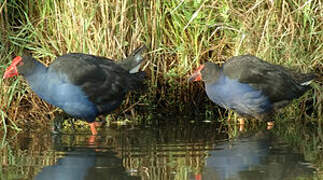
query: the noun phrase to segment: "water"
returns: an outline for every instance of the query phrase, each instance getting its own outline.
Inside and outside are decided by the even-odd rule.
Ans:
[[[38,129],[23,132],[16,135],[8,134],[9,143],[3,144],[1,152],[1,173],[0,178],[4,180],[18,179],[55,180],[78,180],[125,179],[164,180],[171,179],[185,180],[242,179],[255,180],[268,179],[272,180],[283,179],[312,179],[315,173],[311,163],[304,161],[304,155],[293,151],[278,137],[274,136],[272,130],[268,131],[264,129],[252,130],[240,133],[236,130],[239,128],[220,127],[212,123],[187,123],[182,125],[174,123],[157,127],[146,126],[116,127],[101,129],[98,137],[90,136],[88,130],[79,130],[70,135],[52,136],[48,130]]]

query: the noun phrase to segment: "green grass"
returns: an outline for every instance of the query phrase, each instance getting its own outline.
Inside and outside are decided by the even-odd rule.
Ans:
[[[144,70],[149,74],[148,88],[145,98],[127,99],[120,109],[125,109],[135,102],[141,101],[142,110],[154,111],[158,109],[175,112],[199,109],[207,115],[218,112],[208,108],[215,107],[206,97],[201,84],[187,84],[187,75],[201,63],[208,61],[222,63],[232,55],[253,54],[270,62],[283,65],[304,72],[315,72],[322,73],[323,59],[322,47],[323,43],[322,28],[322,4],[319,0],[307,1],[248,1],[159,1],[139,1],[135,0],[109,1],[78,0],[64,1],[55,0],[50,1],[39,0],[34,2],[28,1],[0,1],[1,38],[0,51],[0,75],[15,55],[30,53],[45,64],[50,64],[56,56],[71,52],[77,52],[88,53],[118,59],[122,59],[140,44],[146,44],[149,50],[145,55],[147,62],[144,66]],[[33,124],[40,125],[55,117],[54,113],[57,109],[41,101],[21,79],[5,81],[0,80],[0,106],[2,127],[12,127],[17,129],[17,125]],[[322,82],[316,82],[313,86],[313,90],[292,104],[276,117],[278,121],[287,117],[303,124],[322,124]]]

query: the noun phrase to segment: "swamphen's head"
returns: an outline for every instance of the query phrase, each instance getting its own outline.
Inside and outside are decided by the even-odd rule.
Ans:
[[[30,56],[26,56],[20,57],[22,56],[18,56],[14,58],[10,66],[8,67],[7,68],[3,76],[3,79],[5,79],[20,75],[26,75],[32,72],[33,68],[35,64],[33,58]]]
[[[215,81],[219,78],[220,74],[220,67],[216,64],[210,62],[206,62],[205,64],[200,65],[190,77],[189,80],[190,82],[195,81],[203,81],[207,83]]]

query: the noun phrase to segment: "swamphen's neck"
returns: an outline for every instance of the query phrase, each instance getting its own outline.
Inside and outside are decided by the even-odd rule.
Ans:
[[[46,73],[48,68],[44,65],[36,60],[33,61],[34,65],[30,70],[30,71],[24,74],[23,75],[31,86],[40,86],[38,85],[43,84],[42,80],[46,80],[43,78],[47,78]]]
[[[33,66],[27,71],[23,74],[23,75],[28,82],[34,92],[42,98],[46,98],[45,93],[46,93],[48,89],[47,88],[48,86],[46,85],[48,82],[47,67],[38,61],[34,59],[33,60]]]

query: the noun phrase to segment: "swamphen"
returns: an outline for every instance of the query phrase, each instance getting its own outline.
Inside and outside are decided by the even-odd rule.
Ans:
[[[192,81],[204,81],[207,95],[213,102],[224,108],[233,110],[243,117],[251,117],[269,122],[272,122],[272,113],[281,108],[289,104],[293,99],[298,98],[303,95],[306,91],[310,89],[309,85],[315,76],[314,74],[310,73],[308,74],[298,73],[278,65],[271,64],[251,55],[244,55],[242,56],[236,56],[229,59],[220,67],[216,64],[208,62],[199,66],[197,70],[192,75],[189,80]]]
[[[73,117],[85,120],[89,123],[93,135],[97,135],[95,120],[96,116],[109,113],[116,109],[121,104],[124,97],[128,91],[137,89],[141,87],[145,76],[145,72],[138,72],[141,62],[143,62],[142,53],[146,46],[142,46],[137,49],[121,63],[117,64],[113,60],[102,57],[92,55],[77,53],[71,53],[60,56],[49,66],[47,67],[30,56],[18,56],[13,59],[12,63],[6,70],[4,74],[3,79],[9,78],[18,75],[23,75],[30,85],[33,91],[41,98],[51,104],[60,108]]]

